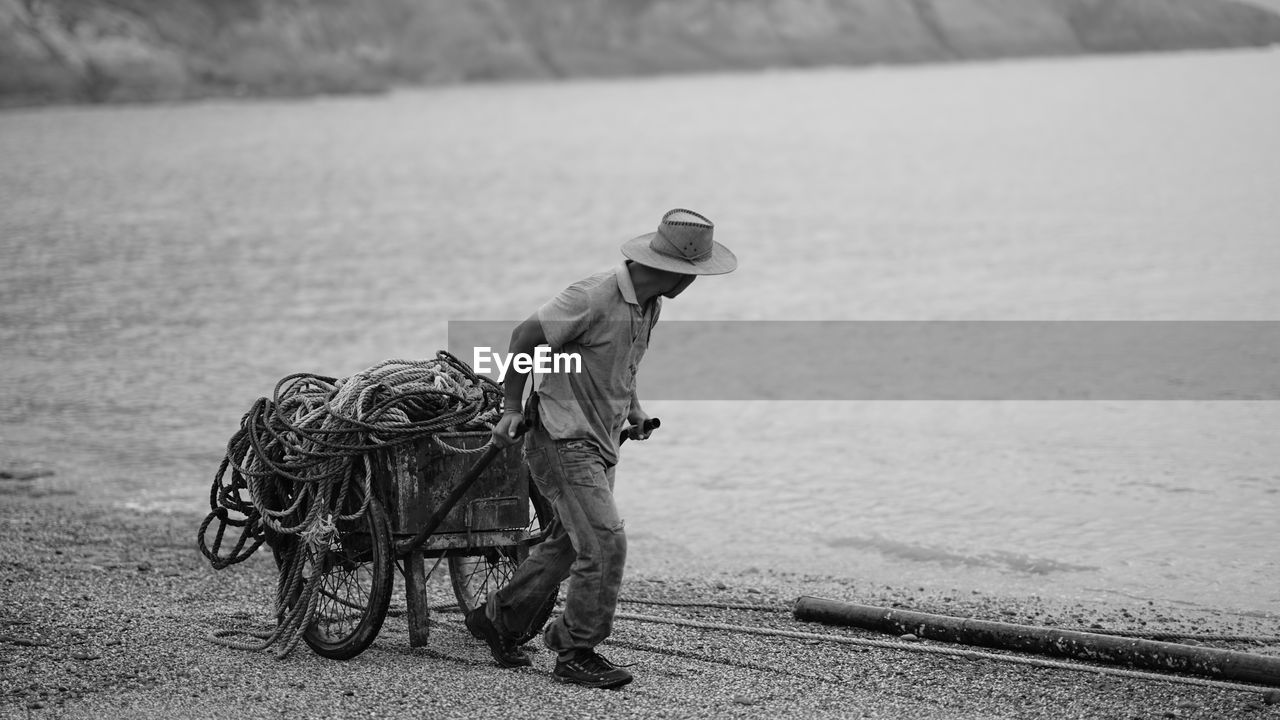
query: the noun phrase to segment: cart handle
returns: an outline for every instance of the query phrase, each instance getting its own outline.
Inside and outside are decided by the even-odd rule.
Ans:
[[[624,444],[629,437],[632,430],[637,430],[644,435],[660,427],[661,423],[660,419],[655,416],[644,421],[642,425],[638,427],[633,425],[623,430],[620,436],[619,445]]]
[[[484,452],[458,482],[452,492],[439,506],[413,538],[395,543],[394,549],[396,557],[403,557],[420,547],[427,539],[442,523],[447,516],[488,466],[505,448],[491,442]],[[530,429],[530,422],[524,418],[516,427],[514,438],[520,437]]]

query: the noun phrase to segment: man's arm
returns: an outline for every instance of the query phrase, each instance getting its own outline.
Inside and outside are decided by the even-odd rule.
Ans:
[[[516,428],[523,419],[523,395],[529,372],[517,373],[513,364],[508,370],[503,382],[504,392],[503,415],[492,431],[494,441],[503,448],[514,444]],[[538,345],[547,344],[545,333],[536,312],[515,328],[512,333],[509,348],[512,357],[519,353],[531,356]]]
[[[627,418],[628,422],[631,427],[637,429],[627,436],[635,440],[643,440],[648,438],[652,430],[644,431],[645,423],[651,418],[642,408],[639,401],[637,392],[633,387],[630,403],[630,408]]]

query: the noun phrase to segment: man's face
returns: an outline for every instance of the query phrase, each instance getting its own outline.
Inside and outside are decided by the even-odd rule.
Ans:
[[[675,298],[696,279],[696,275],[688,274],[668,273],[671,277],[671,283],[670,288],[661,293],[663,297],[670,298]]]

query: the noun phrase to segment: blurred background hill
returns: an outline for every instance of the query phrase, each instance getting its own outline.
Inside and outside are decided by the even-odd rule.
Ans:
[[[341,0],[0,0],[0,105],[171,100],[211,96],[266,96],[379,91],[395,85],[723,71],[810,66],[926,62],[1013,57],[1258,46],[1280,43],[1280,13],[1261,7],[1272,0],[1248,3],[1231,0],[551,0],[383,0],[358,4]]]

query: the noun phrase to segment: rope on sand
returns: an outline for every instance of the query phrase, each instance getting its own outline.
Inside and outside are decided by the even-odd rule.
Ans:
[[[1200,642],[1221,642],[1259,644],[1280,644],[1280,636],[1254,635],[1207,634],[1165,631],[1150,631],[1112,630],[1093,627],[1066,627],[1061,629],[1095,634],[1158,640],[1194,640]],[[667,600],[663,599],[621,597],[618,602],[657,606],[740,610],[788,614],[793,612],[793,608],[759,604],[731,603],[705,601]]]
[[[277,384],[272,399],[259,398],[241,420],[241,427],[230,440],[210,491],[210,511],[197,532],[198,548],[216,570],[245,561],[265,542],[272,547],[281,572],[275,602],[278,625],[274,631],[226,630],[215,632],[209,640],[237,649],[260,650],[282,643],[277,658],[289,655],[315,620],[327,558],[339,534],[338,528],[363,518],[373,495],[374,455],[440,432],[489,428],[498,420],[502,388],[443,350],[428,361],[388,360],[346,379],[301,373],[287,376]],[[260,642],[230,640],[236,634],[257,638]],[[231,544],[228,531],[238,535]]]
[[[1264,686],[1107,667],[1095,666],[1037,658],[920,644],[913,642],[879,640],[838,635],[689,620],[622,612],[618,612],[615,617],[634,621],[710,630],[834,643],[975,659],[989,660],[1036,667],[1107,675],[1158,682],[1167,682],[1254,693],[1265,693],[1270,689]],[[667,652],[657,648],[657,652]]]
[[[698,629],[831,643],[948,656],[971,660],[986,660],[1049,669],[1088,673],[1157,682],[1165,682],[1242,692],[1267,694],[1275,691],[1265,686],[1091,665],[1015,655],[922,644],[918,642],[884,640],[701,621],[616,611],[615,618],[647,623],[662,624]],[[610,638],[608,644],[640,651],[824,681],[830,679],[775,667],[767,664],[695,653],[668,646],[662,647]],[[632,598],[618,598],[621,603],[679,607],[699,607],[785,613],[790,614],[792,609],[766,605]],[[442,603],[431,607],[434,611],[457,608],[456,603]],[[449,623],[462,629],[461,622]],[[1253,637],[1249,636],[1221,636],[1226,637]]]

